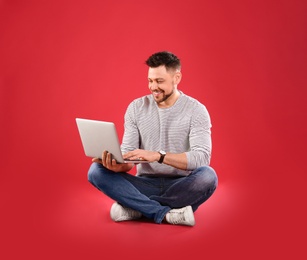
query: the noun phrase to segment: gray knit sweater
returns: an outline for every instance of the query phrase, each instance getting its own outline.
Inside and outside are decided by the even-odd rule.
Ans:
[[[144,96],[136,99],[129,104],[125,114],[124,134],[121,147],[123,153],[129,151],[136,149],[143,149],[153,151],[158,151],[162,150],[172,153],[186,153],[188,162],[186,171],[175,168],[164,164],[160,164],[156,162],[147,164],[142,163],[137,165],[137,175],[152,175],[177,176],[186,176],[194,169],[205,165],[209,165],[211,156],[212,145],[211,138],[211,122],[209,114],[205,106],[195,99],[186,95],[182,91],[180,97],[172,107],[166,108],[159,108],[151,95]]]

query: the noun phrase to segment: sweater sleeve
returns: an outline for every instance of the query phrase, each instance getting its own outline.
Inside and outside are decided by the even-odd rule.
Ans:
[[[136,114],[135,107],[135,102],[131,102],[128,107],[125,114],[124,119],[125,123],[124,124],[124,133],[122,142],[121,147],[122,153],[125,153],[129,151],[132,151],[139,148],[140,146],[139,132],[136,121],[135,120],[135,112]]]
[[[210,163],[212,147],[211,134],[211,122],[209,114],[205,106],[202,106],[197,108],[192,117],[191,122],[190,135],[189,133],[190,151],[186,152],[188,162],[187,166],[187,170],[193,170],[201,166],[209,165]]]

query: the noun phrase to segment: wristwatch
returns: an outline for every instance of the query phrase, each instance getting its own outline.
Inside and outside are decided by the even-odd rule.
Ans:
[[[162,163],[163,163],[164,158],[166,154],[166,152],[162,150],[158,152],[160,153],[160,156],[161,154],[159,161],[157,162],[161,164]]]

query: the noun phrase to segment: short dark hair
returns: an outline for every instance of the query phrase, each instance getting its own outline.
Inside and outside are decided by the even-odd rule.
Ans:
[[[170,69],[175,69],[173,70],[179,69],[180,71],[181,67],[181,63],[178,57],[172,53],[167,51],[162,51],[153,54],[146,60],[146,64],[150,67],[152,68],[156,68],[163,65],[165,66],[167,70]]]

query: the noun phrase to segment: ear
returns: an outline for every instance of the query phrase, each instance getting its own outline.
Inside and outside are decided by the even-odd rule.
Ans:
[[[182,77],[182,75],[180,71],[176,71],[175,75],[174,76],[174,82],[177,86],[180,82]]]

